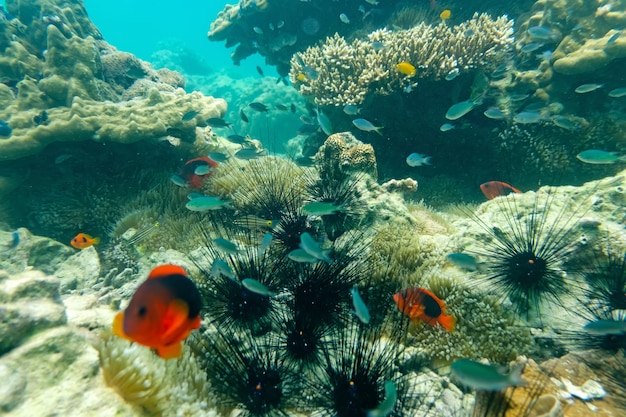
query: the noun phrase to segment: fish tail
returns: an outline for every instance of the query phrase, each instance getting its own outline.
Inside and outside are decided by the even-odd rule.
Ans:
[[[618,159],[623,162],[626,162],[626,155],[622,155],[624,156],[620,156]]]
[[[443,315],[443,314],[439,317],[438,322],[449,332],[453,332],[454,329],[456,324],[456,320],[454,316],[450,315]]]
[[[99,237],[95,237],[93,240],[93,244],[97,244],[100,243],[100,239]]]
[[[374,131],[380,135],[381,136],[383,136],[382,132],[379,130],[383,129],[383,126],[378,126],[380,127],[375,127]]]
[[[525,365],[524,363],[519,363],[514,366],[511,371],[509,377],[511,385],[516,386],[522,386],[526,385],[526,381],[522,378],[522,375]]]

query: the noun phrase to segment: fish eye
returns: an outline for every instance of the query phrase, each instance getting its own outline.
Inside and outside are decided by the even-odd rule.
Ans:
[[[139,317],[144,317],[147,313],[147,308],[144,306],[140,306],[137,312],[137,313]]]

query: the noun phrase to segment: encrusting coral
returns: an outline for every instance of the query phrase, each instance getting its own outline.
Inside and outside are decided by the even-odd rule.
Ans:
[[[292,57],[290,76],[292,82],[304,96],[313,96],[318,105],[341,105],[362,103],[369,94],[388,94],[401,90],[411,84],[413,79],[442,79],[452,71],[466,71],[477,68],[488,69],[496,66],[503,61],[513,41],[513,22],[505,16],[494,19],[485,14],[475,14],[473,18],[453,28],[442,22],[434,27],[423,23],[408,30],[393,31],[382,29],[369,34],[367,40],[356,40],[350,43],[337,34],[320,46],[312,47]],[[415,73],[408,75],[401,72],[395,66],[402,62],[409,62],[415,69]],[[374,48],[373,42],[382,44],[383,48]]]

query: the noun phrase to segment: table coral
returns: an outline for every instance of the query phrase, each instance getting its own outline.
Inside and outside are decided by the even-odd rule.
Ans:
[[[489,69],[496,66],[503,61],[513,41],[512,21],[504,16],[494,20],[486,14],[475,14],[472,19],[451,28],[443,22],[435,26],[422,24],[407,30],[392,31],[383,29],[370,33],[367,40],[356,40],[350,43],[337,34],[320,46],[312,47],[292,57],[290,79],[303,95],[312,96],[317,104],[338,106],[362,103],[369,94],[390,94],[404,89],[418,79],[442,79],[452,71],[466,71],[477,68]],[[415,69],[415,74],[407,75],[398,70],[396,65],[402,62],[409,62]],[[384,46],[381,50],[371,45],[376,41]]]
[[[197,93],[185,94],[183,76],[168,70],[153,70],[151,66],[130,54],[121,52],[102,40],[102,36],[89,20],[82,2],[50,1],[7,1],[7,10],[17,18],[10,20],[0,20],[0,34],[7,34],[6,38],[0,37],[0,119],[7,121],[12,131],[11,136],[0,141],[0,161],[12,160],[37,153],[52,142],[93,140],[126,143],[172,135],[189,142],[195,140],[196,122],[184,122],[181,117],[187,112],[196,111],[201,115],[194,121],[216,117],[222,117],[226,110],[225,101]]]

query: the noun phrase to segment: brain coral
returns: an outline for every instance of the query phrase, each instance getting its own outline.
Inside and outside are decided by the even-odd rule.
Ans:
[[[350,43],[337,34],[320,46],[308,48],[305,52],[296,54],[291,61],[290,79],[303,95],[313,96],[318,105],[341,105],[362,103],[368,94],[389,94],[395,91],[400,91],[419,78],[442,79],[452,71],[465,71],[475,68],[487,68],[497,65],[503,60],[513,41],[512,21],[503,16],[495,20],[485,14],[475,14],[471,19],[452,28],[443,22],[435,26],[421,24],[408,30],[391,31],[384,29],[371,33],[366,41],[356,40]],[[396,64],[406,61],[415,67],[416,73],[408,76],[397,69]],[[379,43],[383,48],[373,47],[373,42]]]

